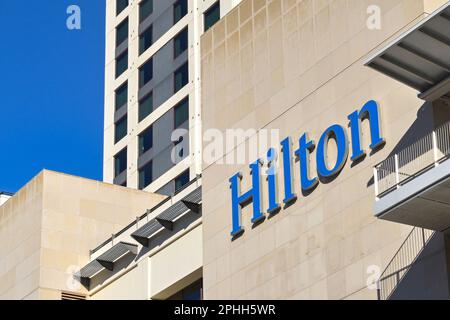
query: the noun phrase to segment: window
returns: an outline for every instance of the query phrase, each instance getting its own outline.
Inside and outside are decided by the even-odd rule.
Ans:
[[[147,18],[153,11],[153,0],[143,0],[145,1],[141,1],[139,9],[139,18],[140,22],[141,22]]]
[[[175,71],[174,78],[174,93],[176,93],[177,92],[187,84],[189,80],[188,63],[187,61],[182,67]]]
[[[188,46],[188,28],[186,28],[174,37],[174,59],[177,57],[186,50],[187,50]]]
[[[174,129],[180,128],[179,127],[188,120],[189,116],[189,105],[188,98],[186,98],[178,104],[174,109]]]
[[[125,148],[115,155],[114,160],[114,175],[115,177],[119,176],[122,172],[126,171],[127,167],[127,149]]]
[[[151,93],[139,101],[139,122],[141,121],[149,115],[153,110],[153,97],[152,93]]]
[[[115,123],[115,143],[116,143],[122,139],[127,135],[127,116],[125,116]]]
[[[153,28],[154,27],[150,26],[139,36],[139,54],[141,54],[147,50],[152,44],[153,38],[152,39]]]
[[[125,19],[116,29],[116,47],[118,46],[124,42],[128,39],[128,19]]]
[[[188,8],[187,0],[178,0],[174,5],[174,24],[175,24],[180,20],[187,14]]]
[[[122,107],[123,106],[127,104],[127,99],[128,91],[127,82],[126,82],[118,88],[115,92],[115,109],[116,111]]]
[[[175,192],[176,192],[182,189],[190,180],[190,173],[189,169],[188,169],[181,174],[175,178]]]
[[[116,78],[118,77],[126,71],[128,67],[128,51],[125,51],[123,54],[116,59]]]
[[[119,15],[122,11],[128,7],[128,0],[116,0],[116,15]]]
[[[153,76],[153,63],[152,59],[149,59],[139,70],[139,86],[142,87],[150,81],[152,81],[151,80]]]
[[[153,133],[152,126],[150,126],[150,127],[143,131],[139,136],[139,156],[143,154],[147,151],[151,149],[153,145]]]
[[[143,189],[149,185],[152,181],[152,163],[151,161],[148,163],[139,170],[139,189]]]
[[[168,300],[202,300],[203,298],[202,291],[203,293],[203,283],[202,279],[198,280],[179,291],[167,299]]]
[[[206,31],[214,25],[220,18],[220,2],[218,1],[214,4],[205,12],[204,17],[204,31]]]

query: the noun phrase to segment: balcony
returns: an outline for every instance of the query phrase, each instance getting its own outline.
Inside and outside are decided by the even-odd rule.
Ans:
[[[450,122],[447,122],[406,148],[388,158],[374,167],[374,184],[376,199],[374,207],[375,216],[382,219],[432,230],[443,231],[450,228]]]

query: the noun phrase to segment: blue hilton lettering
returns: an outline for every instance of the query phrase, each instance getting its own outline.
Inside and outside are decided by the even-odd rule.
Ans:
[[[320,137],[317,144],[305,132],[298,140],[298,149],[294,152],[299,162],[300,180],[299,187],[303,193],[308,192],[313,192],[314,188],[321,182],[328,182],[339,174],[345,165],[349,152],[349,146],[351,142],[351,162],[360,161],[366,156],[366,152],[361,145],[361,125],[364,120],[369,121],[371,143],[369,147],[374,153],[385,143],[385,139],[381,136],[379,106],[375,100],[369,100],[360,110],[356,110],[348,116],[351,141],[349,141],[346,130],[343,126],[335,124],[327,128]],[[262,209],[261,186],[261,169],[263,165],[263,160],[259,159],[250,165],[251,187],[247,192],[241,193],[240,187],[242,178],[241,171],[229,178],[231,192],[232,210],[232,226],[231,235],[235,237],[243,232],[241,209],[252,202],[253,209],[251,222],[255,224],[264,220],[266,216]],[[297,198],[294,188],[292,167],[293,161],[291,137],[287,137],[280,142],[281,150],[281,158],[283,173],[283,197],[282,201],[285,206],[294,202]],[[267,175],[267,214],[273,214],[281,208],[278,198],[278,186],[276,166],[278,155],[275,148],[270,148],[267,153],[266,170],[264,171]],[[328,145],[331,139],[336,145],[336,154],[332,159],[328,153]],[[311,172],[310,167],[313,152],[315,152],[316,172]]]

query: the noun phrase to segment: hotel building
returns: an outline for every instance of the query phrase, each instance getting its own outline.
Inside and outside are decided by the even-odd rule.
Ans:
[[[0,190],[0,205],[1,205],[7,201],[12,195],[12,194],[5,192],[1,192]]]
[[[233,7],[238,1],[223,1],[209,0],[205,1],[171,0],[166,1],[154,0],[133,1],[125,0],[106,0],[105,110],[104,135],[104,181],[110,183],[167,195],[171,195],[189,181],[201,173],[201,142],[200,71],[200,36]],[[174,144],[178,151],[174,153]]]
[[[104,183],[44,170],[0,207],[0,299],[436,299],[450,298],[450,243],[447,233],[450,223],[449,181],[450,173],[450,2],[445,0],[348,0],[136,1],[107,0],[106,53]],[[213,133],[222,138],[232,129],[246,133],[240,144],[228,145],[226,139],[215,145],[202,138]],[[262,131],[276,132],[280,140],[267,142],[267,147],[251,152],[253,145],[264,145]],[[173,139],[172,132],[176,129],[186,129]],[[237,161],[243,149],[246,157]]]

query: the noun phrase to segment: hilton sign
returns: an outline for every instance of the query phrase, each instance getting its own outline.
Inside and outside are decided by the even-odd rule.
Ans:
[[[299,146],[295,153],[299,160],[300,178],[300,186],[302,191],[307,193],[312,191],[321,181],[325,181],[337,176],[347,161],[349,150],[349,142],[346,129],[339,125],[335,124],[324,131],[317,144],[304,133],[298,140]],[[229,179],[232,199],[232,225],[231,236],[236,237],[244,231],[241,224],[241,208],[251,203],[253,207],[253,215],[251,222],[255,224],[266,218],[261,205],[261,168],[263,164],[263,159],[259,159],[249,165],[252,185],[250,190],[242,194],[240,184],[243,175],[239,171]],[[371,99],[360,110],[356,110],[348,116],[351,138],[351,162],[362,160],[366,156],[366,152],[361,145],[361,121],[369,120],[371,141],[369,148],[374,151],[378,150],[386,141],[381,135],[379,117],[379,105]],[[289,204],[296,200],[297,196],[293,190],[293,181],[292,172],[293,156],[291,152],[291,138],[287,137],[281,143],[281,159],[283,166],[284,204]],[[270,148],[267,153],[267,176],[268,206],[267,213],[272,214],[281,209],[277,196],[277,187],[275,169],[275,162],[278,154],[274,148]],[[327,150],[330,139],[334,140],[337,150],[333,166],[329,167],[328,163]],[[315,149],[316,174],[310,173],[310,156]]]

